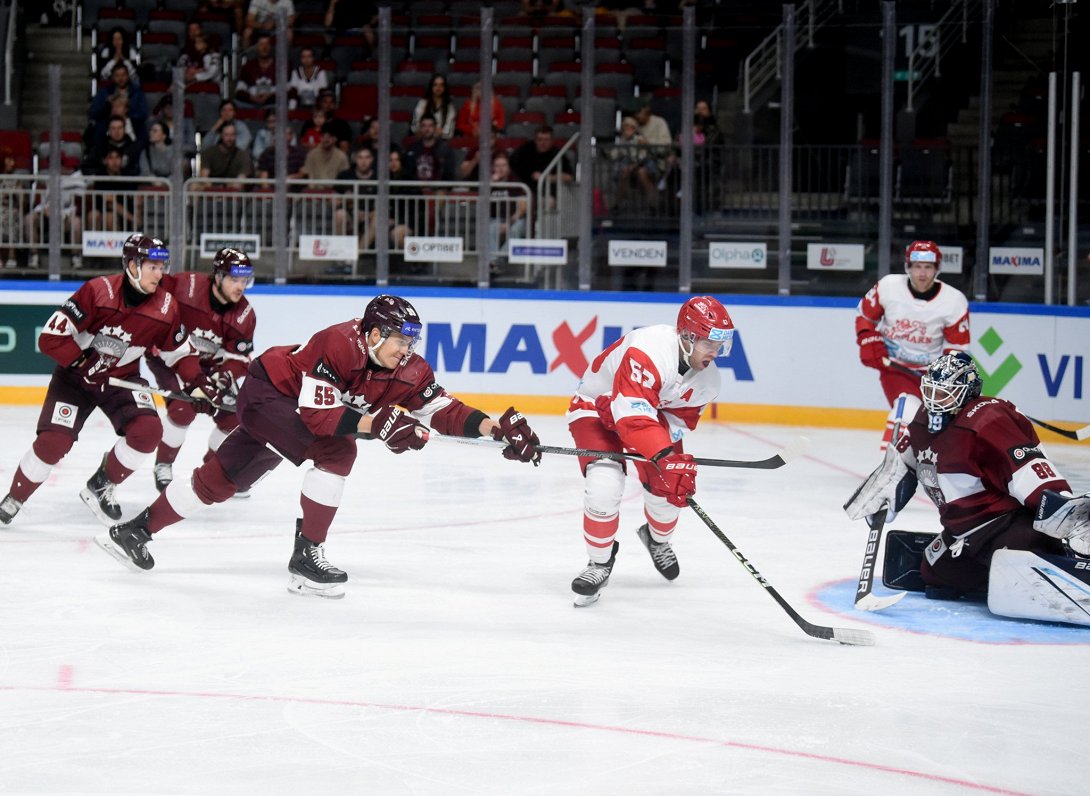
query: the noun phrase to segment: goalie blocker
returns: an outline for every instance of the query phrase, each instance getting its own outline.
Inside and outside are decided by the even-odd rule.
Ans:
[[[893,529],[887,533],[882,582],[889,589],[922,592],[930,599],[962,599],[987,602],[990,612],[1000,616],[1077,624],[1090,626],[1090,560],[1020,550],[1000,549],[992,555],[989,573],[989,586],[987,592],[961,592],[951,589],[926,585],[919,571],[925,551],[939,536]]]

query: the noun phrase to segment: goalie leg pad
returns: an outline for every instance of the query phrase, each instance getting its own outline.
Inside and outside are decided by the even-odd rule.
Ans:
[[[1072,496],[1050,490],[1044,490],[1033,523],[1033,529],[1056,539],[1066,540],[1073,551],[1080,555],[1090,555],[1090,495]]]
[[[1068,623],[1090,626],[1090,561],[1018,550],[1002,549],[996,551],[991,560],[988,606],[992,613],[1002,616]]]

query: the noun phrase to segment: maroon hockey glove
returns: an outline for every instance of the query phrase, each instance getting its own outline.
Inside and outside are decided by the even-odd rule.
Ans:
[[[858,335],[857,340],[859,347],[860,360],[864,366],[877,369],[881,369],[886,366],[885,360],[888,359],[888,353],[882,337],[878,332],[871,330],[869,331],[861,331]]]
[[[650,476],[648,487],[653,495],[666,498],[672,505],[684,508],[687,504],[687,498],[695,494],[695,484],[697,472],[697,466],[689,454],[671,453],[657,456],[651,460],[658,466],[658,471]]]
[[[216,413],[222,400],[222,387],[214,377],[203,373],[187,386],[187,391],[195,400],[193,406],[197,412],[205,414],[212,415]]]
[[[100,391],[104,388],[108,380],[110,370],[117,362],[116,357],[102,354],[98,351],[93,349],[87,351],[71,366],[79,372],[87,388]]]
[[[396,406],[388,406],[381,409],[373,415],[371,430],[372,436],[382,441],[390,451],[398,455],[410,449],[415,450],[422,449],[428,440],[428,431],[425,427]]]
[[[504,458],[526,462],[531,462],[536,466],[540,465],[541,453],[537,448],[541,441],[531,429],[523,416],[511,406],[501,417],[498,421],[499,425],[492,430],[492,437],[498,441],[505,441],[509,444],[503,451]]]

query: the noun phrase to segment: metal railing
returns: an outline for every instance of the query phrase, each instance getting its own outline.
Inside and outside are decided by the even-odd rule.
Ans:
[[[576,235],[576,223],[578,211],[578,196],[574,189],[574,183],[578,173],[577,168],[573,172],[573,180],[567,183],[561,178],[566,172],[565,167],[571,168],[571,163],[567,160],[569,152],[577,152],[575,145],[581,135],[577,132],[561,147],[553,159],[542,172],[539,178],[536,190],[536,206],[538,213],[533,228],[537,238],[552,238]]]
[[[908,56],[908,71],[906,110],[912,112],[915,108],[915,101],[922,87],[933,77],[941,77],[942,60],[947,53],[957,45],[967,43],[969,26],[973,13],[980,7],[980,0],[953,0],[949,8],[927,34],[922,36]]]

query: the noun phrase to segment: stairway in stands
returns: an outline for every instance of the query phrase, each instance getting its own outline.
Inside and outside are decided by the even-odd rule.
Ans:
[[[44,27],[31,23],[26,26],[27,63],[19,107],[19,126],[31,133],[35,146],[41,140],[40,133],[49,129],[49,105],[50,99],[48,69],[49,64],[60,64],[62,69],[60,95],[62,107],[61,131],[83,131],[88,121],[87,113],[91,97],[89,37],[84,36],[84,48],[78,51],[74,48],[72,31],[68,28]]]

